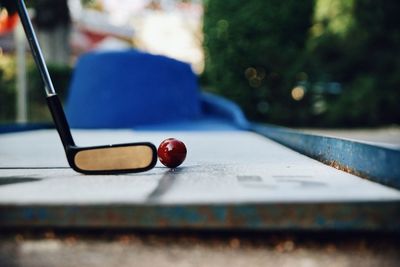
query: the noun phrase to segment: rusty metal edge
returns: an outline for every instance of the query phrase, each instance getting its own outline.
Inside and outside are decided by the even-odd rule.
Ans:
[[[105,228],[168,229],[190,229],[209,230],[214,229],[237,230],[337,230],[341,231],[348,230],[361,230],[374,231],[378,230],[394,232],[400,232],[400,201],[377,201],[371,202],[295,203],[232,204],[170,205],[133,205],[129,204],[101,205],[0,205],[0,225],[2,229],[19,227],[28,228],[43,227],[66,228]]]
[[[252,124],[251,129],[255,132],[271,139],[300,153],[308,156],[332,167],[370,180],[379,183],[400,189],[400,150],[364,143],[332,137],[302,133],[302,132],[286,128],[261,124]]]

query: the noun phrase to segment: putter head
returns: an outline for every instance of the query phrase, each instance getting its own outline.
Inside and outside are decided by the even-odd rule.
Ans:
[[[81,147],[71,146],[66,149],[67,158],[70,165],[75,171],[86,174],[114,174],[138,172],[146,171],[154,167],[157,161],[157,156],[156,147],[150,143],[145,142],[141,143],[135,143],[89,147]]]

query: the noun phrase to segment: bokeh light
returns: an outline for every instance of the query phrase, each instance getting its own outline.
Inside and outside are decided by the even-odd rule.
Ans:
[[[305,94],[305,90],[304,86],[297,86],[293,88],[291,92],[291,95],[294,100],[299,101],[303,99]]]

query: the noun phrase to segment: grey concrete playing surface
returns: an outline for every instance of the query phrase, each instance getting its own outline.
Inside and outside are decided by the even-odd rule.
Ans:
[[[140,141],[150,141],[158,145],[164,138],[172,136],[184,141],[188,149],[188,157],[182,166],[173,171],[158,164],[156,168],[147,172],[114,176],[107,175],[89,176],[79,174],[68,168],[64,152],[55,132],[51,130],[38,131],[4,135],[0,136],[0,179],[13,177],[16,183],[0,186],[0,204],[52,204],[145,203],[150,201],[162,204],[181,203],[216,203],[301,202],[362,201],[370,200],[379,201],[400,200],[400,191],[340,171],[309,158],[256,134],[247,132],[170,132],[166,133],[121,131],[74,131],[76,142],[81,146]],[[17,183],[19,178],[23,179],[32,178],[31,182]]]

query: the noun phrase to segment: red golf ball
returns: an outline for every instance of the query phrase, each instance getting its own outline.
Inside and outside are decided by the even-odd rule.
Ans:
[[[185,144],[181,141],[174,138],[169,138],[163,141],[162,141],[158,148],[158,157],[161,163],[167,167],[171,168],[175,168],[182,164],[186,157],[187,151]]]

